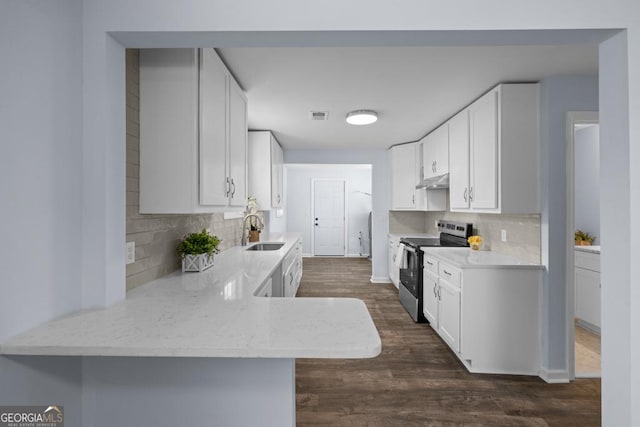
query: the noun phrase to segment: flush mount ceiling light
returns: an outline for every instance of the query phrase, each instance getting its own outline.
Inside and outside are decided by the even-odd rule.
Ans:
[[[346,116],[346,122],[353,125],[366,125],[371,124],[377,121],[378,117],[378,113],[372,110],[354,110],[356,111],[349,112]]]

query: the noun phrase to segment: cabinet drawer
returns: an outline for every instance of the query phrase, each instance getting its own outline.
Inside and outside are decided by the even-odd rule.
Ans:
[[[429,271],[435,273],[433,274],[438,275],[439,272],[438,267],[439,263],[436,259],[429,256],[425,254],[423,258],[423,266],[425,271]]]
[[[575,250],[575,268],[582,268],[596,272],[600,272],[600,255],[595,253],[591,253]]]
[[[439,275],[440,277],[459,288],[460,287],[461,271],[457,268],[453,267],[450,265],[440,262],[438,267]]]

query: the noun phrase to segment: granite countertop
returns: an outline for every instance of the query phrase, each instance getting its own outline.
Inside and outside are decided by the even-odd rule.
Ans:
[[[87,310],[52,321],[0,344],[0,354],[27,355],[100,356],[284,358],[367,358],[377,356],[381,350],[380,336],[363,301],[351,298],[258,298],[253,295],[272,274],[299,238],[299,234],[285,233],[263,237],[263,242],[282,241],[286,245],[278,251],[246,251],[246,247],[234,247],[215,256],[215,266],[201,273],[176,272],[134,289],[128,293],[126,299],[107,308]]]
[[[600,245],[580,246],[576,245],[575,248],[576,251],[580,251],[585,252],[600,254],[601,252],[601,247]]]
[[[535,264],[507,255],[489,251],[473,251],[469,248],[433,247],[420,247],[424,253],[460,268],[494,268],[517,269],[542,269],[543,265]]]

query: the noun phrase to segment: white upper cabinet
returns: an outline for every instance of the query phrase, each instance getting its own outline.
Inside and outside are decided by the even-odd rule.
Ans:
[[[449,124],[445,123],[426,136],[422,139],[423,149],[423,164],[422,168],[423,178],[430,178],[448,173],[449,171]]]
[[[208,49],[141,49],[140,57],[140,213],[195,213],[220,211],[231,206],[241,208],[246,204],[247,99],[214,50]]]
[[[450,211],[469,211],[489,213],[540,213],[539,191],[540,187],[539,159],[540,155],[539,105],[539,84],[501,84],[491,90],[449,121],[450,129]]]
[[[229,201],[229,205],[242,207],[246,205],[247,199],[247,141],[248,137],[247,130],[247,102],[246,97],[236,82],[228,75],[228,82],[229,97],[228,108],[229,115],[228,160],[228,175],[230,180]]]
[[[389,151],[391,168],[390,169],[391,195],[391,210],[409,210],[432,211],[441,211],[446,210],[446,189],[434,190],[416,189],[416,185],[420,183],[423,167],[422,163],[423,153],[422,154],[423,147],[421,143],[409,143],[391,147]]]
[[[227,140],[227,128],[226,123],[227,111],[227,86],[226,69],[212,49],[206,49],[200,52],[200,83],[199,124],[200,136],[199,140],[200,204],[211,206],[227,204],[229,186],[226,162]],[[146,50],[141,52],[141,59],[143,54],[147,55]],[[143,95],[140,100],[145,105]]]
[[[260,210],[267,210],[271,208],[278,208],[282,206],[283,200],[283,151],[277,140],[270,131],[251,131],[249,134],[249,196],[255,197]]]
[[[391,170],[391,188],[392,210],[416,210],[416,191],[415,187],[417,182],[416,173],[417,144],[413,143],[394,146],[390,148]]]
[[[468,189],[469,183],[469,120],[468,116],[469,112],[465,109],[449,120],[449,149],[451,158],[450,167],[449,194],[450,195],[450,210],[469,209]]]
[[[276,139],[271,134],[271,167],[272,171],[271,180],[271,202],[273,208],[281,208],[283,205],[283,173],[284,157],[283,150]]]

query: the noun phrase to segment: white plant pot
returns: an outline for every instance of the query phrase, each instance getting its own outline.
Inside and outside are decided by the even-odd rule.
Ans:
[[[185,255],[182,259],[182,272],[201,272],[213,266],[214,264],[214,255],[202,254],[197,255]]]

